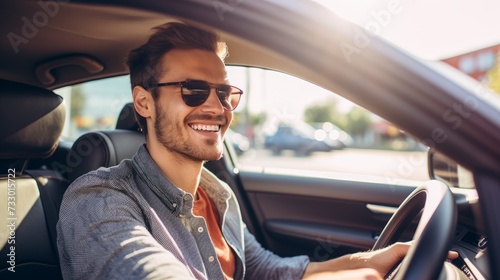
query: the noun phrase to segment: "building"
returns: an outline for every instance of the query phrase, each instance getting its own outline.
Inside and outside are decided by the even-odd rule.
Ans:
[[[499,54],[500,54],[500,45],[496,45],[485,48],[456,56],[448,58],[441,60],[443,61],[476,79],[480,81],[484,79],[486,74],[490,69],[494,67]]]

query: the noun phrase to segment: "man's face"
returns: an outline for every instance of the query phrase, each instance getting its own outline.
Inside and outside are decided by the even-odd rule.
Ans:
[[[223,137],[232,120],[232,112],[224,110],[213,88],[207,101],[198,107],[191,107],[185,104],[182,98],[180,86],[158,87],[159,95],[155,104],[154,132],[157,140],[169,151],[196,161],[217,160],[223,155]],[[165,54],[162,59],[162,67],[164,74],[158,79],[159,83],[184,81],[188,79],[206,81],[210,83],[221,84],[227,83],[224,64],[216,54],[209,51],[193,49],[186,50],[174,49]]]

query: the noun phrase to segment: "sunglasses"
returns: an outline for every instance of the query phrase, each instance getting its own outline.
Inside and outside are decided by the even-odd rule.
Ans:
[[[202,105],[208,98],[212,88],[216,88],[216,93],[219,100],[224,109],[228,111],[233,111],[238,105],[243,91],[237,87],[225,84],[214,84],[199,80],[185,80],[187,81],[177,82],[160,83],[152,85],[148,89],[165,86],[180,86],[181,90],[182,98],[185,104],[192,107],[196,107]]]

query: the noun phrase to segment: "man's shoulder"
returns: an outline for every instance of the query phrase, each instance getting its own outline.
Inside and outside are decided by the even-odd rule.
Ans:
[[[125,182],[130,180],[134,173],[134,169],[132,164],[130,160],[123,160],[119,165],[111,167],[102,167],[96,170],[91,171],[75,179],[68,188],[68,192],[69,191],[83,188],[92,187],[120,188],[122,186],[126,186]]]
[[[108,208],[117,206],[121,206],[121,209],[126,209],[135,213],[140,213],[143,199],[137,187],[134,177],[135,172],[130,161],[122,161],[118,166],[107,168],[101,168],[78,177],[68,188],[65,193],[61,205],[61,217],[71,217],[82,214],[82,212],[93,212],[92,217],[99,219],[104,216],[107,216],[112,212],[106,213],[97,212],[95,207],[100,209],[103,207]]]

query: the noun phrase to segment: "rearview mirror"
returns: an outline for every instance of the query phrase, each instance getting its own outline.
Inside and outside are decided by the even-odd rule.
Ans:
[[[429,175],[431,179],[435,179],[443,182],[453,187],[462,188],[469,188],[467,189],[475,188],[472,172],[468,170],[461,166],[451,159],[440,153],[429,149],[428,154],[428,165]]]

